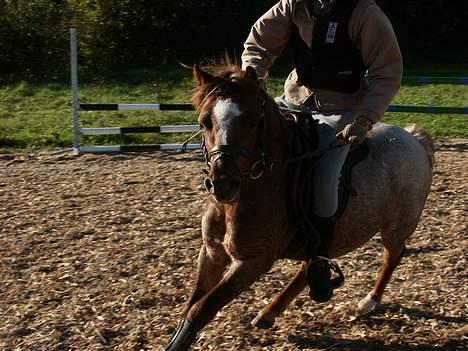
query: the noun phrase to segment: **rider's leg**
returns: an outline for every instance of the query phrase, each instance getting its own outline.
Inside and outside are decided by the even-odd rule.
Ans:
[[[304,107],[300,105],[297,105],[293,103],[286,99],[285,95],[284,94],[282,95],[274,98],[275,102],[280,108],[294,110],[300,111],[304,109]]]
[[[336,148],[325,153],[321,159],[317,162],[314,177],[314,212],[318,217],[328,218],[334,215],[338,207],[338,190],[340,173],[350,147],[347,145]]]
[[[336,141],[336,134],[340,132],[346,125],[354,120],[356,115],[354,111],[340,111],[338,112],[317,114],[313,117],[319,120],[318,128],[319,138],[319,149],[323,151],[323,154],[317,162],[315,167],[314,176],[314,213],[320,217],[327,218],[334,215],[338,207],[338,193],[339,179],[343,165],[350,147],[349,145],[341,144]]]
[[[316,216],[315,221],[316,228],[322,235],[322,243],[317,251],[319,256],[328,256],[328,248],[332,235],[334,227],[334,221],[330,219],[336,212],[338,208],[338,190],[340,173],[350,147],[350,146],[336,140],[336,134],[342,130],[347,124],[353,121],[355,117],[355,113],[351,111],[340,111],[338,112],[314,115],[315,118],[319,120],[318,128],[319,140],[319,149],[324,152],[315,165],[314,174],[314,212]],[[327,301],[332,297],[334,288],[331,279],[331,269],[330,262],[325,260],[312,258],[306,265],[306,278],[310,288],[309,294],[311,298],[317,302],[323,302]]]

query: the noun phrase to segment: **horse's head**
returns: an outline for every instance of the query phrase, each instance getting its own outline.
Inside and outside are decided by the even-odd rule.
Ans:
[[[197,86],[193,98],[193,103],[199,114],[198,121],[203,130],[203,148],[209,169],[205,183],[206,188],[219,202],[232,202],[238,199],[240,193],[242,177],[247,176],[254,179],[262,176],[266,162],[266,156],[267,150],[264,138],[266,125],[265,110],[266,99],[271,99],[263,88],[263,82],[257,78],[255,70],[250,67],[243,71],[237,67],[229,66],[212,75],[202,70],[198,66],[194,66],[193,71]]]

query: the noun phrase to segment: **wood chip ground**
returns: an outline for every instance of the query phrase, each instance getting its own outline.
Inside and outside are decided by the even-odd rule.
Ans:
[[[0,155],[0,351],[84,350],[161,350],[178,324],[181,308],[192,284],[200,238],[200,215],[206,195],[202,186],[202,159],[200,153],[131,155],[87,155],[79,157],[36,153]],[[360,317],[355,316],[356,304],[371,290],[380,265],[381,247],[378,235],[363,247],[338,261],[348,280],[330,302],[319,305],[311,302],[305,290],[270,330],[258,330],[250,326],[250,321],[271,297],[284,287],[297,269],[298,262],[279,261],[268,274],[221,312],[201,333],[194,350],[468,350],[467,297],[468,139],[438,141],[433,186],[422,220],[409,242],[406,256],[387,288],[382,306],[372,316]]]

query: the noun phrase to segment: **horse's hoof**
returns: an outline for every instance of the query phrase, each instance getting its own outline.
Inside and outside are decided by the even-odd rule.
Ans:
[[[195,340],[198,333],[189,320],[184,319],[175,332],[168,345],[165,349],[165,351],[187,351]]]
[[[365,298],[360,301],[358,305],[358,314],[361,315],[369,314],[371,312],[375,310],[379,303],[379,302],[372,299],[371,294],[368,294]]]
[[[252,325],[258,328],[263,329],[268,329],[272,328],[274,324],[274,320],[272,321],[267,320],[260,312],[251,322]]]

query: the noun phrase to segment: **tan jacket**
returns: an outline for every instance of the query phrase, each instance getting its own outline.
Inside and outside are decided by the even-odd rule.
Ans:
[[[284,92],[288,100],[300,106],[313,93],[321,111],[327,111],[345,109],[355,110],[364,116],[375,122],[381,118],[400,86],[402,71],[402,59],[398,43],[391,24],[389,20],[373,0],[361,0],[357,5],[350,19],[348,30],[350,37],[361,51],[363,60],[368,70],[367,76],[363,81],[358,92],[351,94],[319,89],[312,91],[300,83],[295,70],[291,72],[285,83]],[[244,51],[242,55],[242,67],[253,66],[260,76],[266,78],[268,71],[288,43],[292,30],[292,26],[296,25],[303,40],[311,46],[314,24],[314,18],[309,15],[306,5],[305,0],[281,0],[255,22],[244,45]]]

